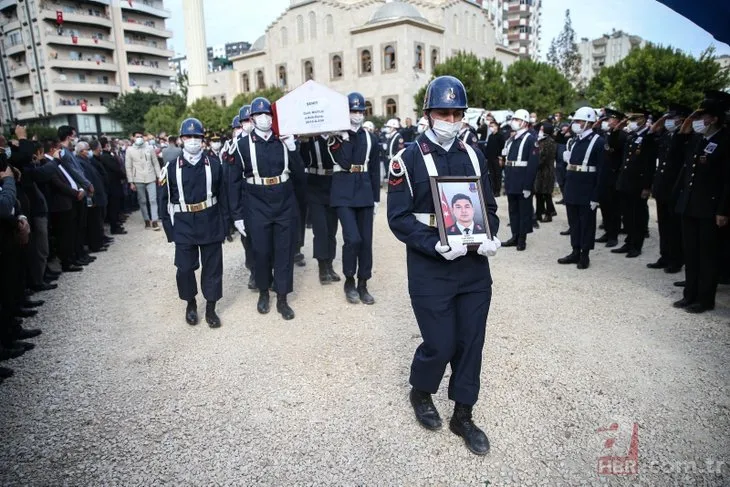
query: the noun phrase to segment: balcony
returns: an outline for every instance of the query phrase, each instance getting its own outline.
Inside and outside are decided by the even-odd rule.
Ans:
[[[111,71],[116,72],[117,70],[116,64],[112,62],[92,61],[77,60],[54,58],[49,58],[46,65],[50,68],[71,69],[76,69],[88,71],[100,70],[105,71]]]
[[[154,36],[165,38],[171,38],[173,34],[171,31],[155,26],[145,25],[141,23],[132,21],[127,21],[122,24],[124,31],[130,31],[148,34]]]
[[[64,23],[77,23],[88,24],[96,26],[102,26],[110,28],[112,27],[112,22],[110,18],[106,16],[100,16],[90,15],[81,12],[84,10],[79,10],[78,13],[71,13],[64,11],[63,16]],[[44,19],[51,19],[55,22],[57,18],[55,10],[49,10],[45,9],[40,11],[40,17]]]
[[[174,54],[173,50],[168,49],[166,45],[162,43],[162,47],[156,47],[148,42],[140,41],[127,41],[125,44],[125,48],[127,52],[132,52],[145,54],[151,56],[158,56],[167,59],[171,58]]]
[[[19,19],[15,18],[15,19],[11,20],[5,24],[2,28],[2,32],[6,34],[21,28],[21,25]]]
[[[8,56],[26,52],[25,51],[25,45],[21,42],[18,43],[14,45],[6,45],[10,43],[8,42],[9,43],[4,43],[4,54]]]
[[[103,40],[95,39],[92,37],[73,37],[69,35],[64,36],[52,35],[45,35],[46,42],[49,44],[58,44],[72,46],[78,46],[114,50],[116,46],[112,40]]]
[[[15,108],[15,117],[19,120],[26,120],[36,118],[38,115],[33,106],[23,106]]]
[[[54,80],[51,85],[54,92],[83,92],[87,93],[91,92],[96,93],[121,93],[121,87],[117,84],[110,84],[86,82],[78,82],[58,80]]]
[[[16,66],[9,66],[9,76],[13,78],[24,76],[28,75],[30,71],[29,72],[29,67],[26,65],[20,65]]]
[[[54,115],[61,115],[65,114],[69,115],[76,114],[107,114],[107,108],[103,106],[91,105],[87,105],[85,112],[80,105],[62,105],[59,104],[51,108],[51,110]]]
[[[18,5],[16,0],[0,0],[0,11],[2,11],[12,6]]]
[[[120,2],[121,9],[130,11],[141,12],[160,18],[171,18],[171,13],[169,10],[162,8],[162,2],[154,3],[147,0],[135,0],[130,7],[130,2],[124,1]]]
[[[16,99],[31,97],[33,96],[33,92],[30,86],[26,85],[17,86],[17,84],[12,96]]]
[[[128,64],[128,72],[138,74],[147,74],[157,76],[161,76],[169,78],[174,75],[174,70],[165,63],[161,63],[160,67],[145,66],[143,65]]]

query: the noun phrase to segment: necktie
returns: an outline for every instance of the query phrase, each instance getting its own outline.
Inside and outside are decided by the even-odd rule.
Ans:
[[[465,228],[465,230],[464,230],[467,236],[468,234],[469,236],[470,230],[469,228]]]

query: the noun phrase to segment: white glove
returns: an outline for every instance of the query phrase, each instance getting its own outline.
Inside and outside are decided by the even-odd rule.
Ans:
[[[280,137],[280,139],[286,146],[289,151],[294,151],[296,150],[296,146],[294,138],[292,135],[287,135]]]
[[[481,244],[477,250],[477,253],[484,256],[491,257],[496,255],[497,251],[501,246],[501,243],[496,236],[490,240],[486,240]]]
[[[349,141],[349,133],[346,131],[342,131],[344,132],[339,132],[338,135],[344,141]]]
[[[379,206],[379,202],[374,202],[374,215],[377,215]]]
[[[460,242],[450,245],[442,245],[438,241],[435,246],[435,250],[442,255],[445,259],[450,261],[462,256],[466,255],[468,249]]]
[[[590,207],[592,211],[594,211],[599,207],[599,203],[594,201],[591,201],[590,203]]]
[[[531,194],[532,194],[531,191],[527,190],[523,190],[523,195],[525,199],[530,198]]]
[[[233,222],[235,227],[243,237],[247,236],[245,229],[244,221],[242,220],[237,220]]]
[[[563,158],[564,162],[569,163],[570,161],[571,151],[566,150],[566,151],[563,152]]]

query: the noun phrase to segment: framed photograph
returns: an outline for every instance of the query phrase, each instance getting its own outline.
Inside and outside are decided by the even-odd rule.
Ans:
[[[463,243],[470,250],[476,250],[482,242],[492,237],[488,222],[486,206],[483,191],[479,177],[438,176],[440,177],[431,177],[431,186],[436,216],[436,221],[442,245],[450,245],[457,242]]]

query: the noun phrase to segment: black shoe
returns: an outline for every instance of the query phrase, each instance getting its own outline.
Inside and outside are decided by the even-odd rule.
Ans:
[[[628,253],[632,250],[631,249],[627,244],[625,244],[620,247],[615,249],[611,249],[611,253],[618,254],[623,254]]]
[[[632,249],[626,254],[626,258],[635,258],[641,255],[642,252],[640,250]]]
[[[67,265],[62,267],[62,271],[65,272],[79,272],[83,270],[83,268],[74,264],[70,264],[72,265]]]
[[[553,211],[548,215],[551,217],[555,217],[559,214],[555,211]]]
[[[98,248],[94,249],[90,249],[91,254],[92,253],[95,253],[104,252],[108,250],[108,248],[103,246],[103,247]]]
[[[618,240],[616,239],[611,239],[606,243],[605,247],[610,248],[616,247],[618,244]]]
[[[249,278],[247,286],[249,290],[258,290],[255,280],[255,277],[253,273],[251,273]]]
[[[344,290],[347,301],[352,304],[356,304],[360,303],[360,299],[359,294],[357,290],[354,277],[346,277],[344,286]]]
[[[564,204],[564,199],[562,199],[554,203],[560,205],[564,205],[565,203]]]
[[[128,233],[125,229],[121,228],[115,228],[117,229],[112,229],[110,233],[113,235],[123,235]]]
[[[186,321],[189,325],[193,326],[198,324],[198,320],[197,307],[195,299],[191,299],[193,300],[189,300],[186,309],[185,317]]]
[[[648,229],[645,232],[645,233],[644,237],[646,238],[650,238],[650,233]]]
[[[319,280],[320,284],[324,285],[331,284],[332,280],[329,271],[328,262],[323,260],[318,260],[319,272]]]
[[[683,267],[680,263],[680,265],[671,265],[667,266],[664,270],[665,273],[670,274],[675,274],[681,272],[681,271]]]
[[[472,407],[462,404],[456,403],[453,416],[450,421],[450,430],[455,434],[463,438],[468,449],[473,453],[477,455],[485,455],[489,452],[490,446],[489,441],[485,433],[474,424],[472,418]]]
[[[287,296],[286,294],[277,294],[277,304],[276,306],[277,310],[282,316],[286,320],[292,320],[295,316],[294,312],[290,306],[288,305]]]
[[[27,299],[23,302],[22,306],[25,308],[35,308],[39,307],[43,305],[45,301],[43,300],[33,300]]]
[[[0,361],[17,358],[24,354],[26,350],[23,347],[15,345],[14,343],[7,343],[0,346]]]
[[[545,214],[540,221],[544,223],[552,222],[552,215],[548,214]]]
[[[215,310],[216,302],[214,301],[208,301],[206,305],[206,309],[205,318],[210,328],[221,328],[221,321],[217,314]]]
[[[502,247],[512,247],[517,245],[517,237],[513,236],[508,240],[506,242],[502,243]]]
[[[36,292],[46,291],[55,289],[59,286],[56,284],[49,284],[44,282],[43,284],[30,286],[30,290],[31,289]]]
[[[13,338],[16,340],[21,340],[33,338],[38,336],[43,332],[39,329],[26,329],[20,328],[13,333]]]
[[[268,290],[260,291],[258,300],[257,305],[257,311],[261,314],[265,314],[269,313],[270,309],[270,295]]]
[[[533,229],[539,229],[540,227],[539,222],[536,220],[534,220],[533,223]]]
[[[712,310],[714,309],[714,305],[710,306],[707,306],[700,303],[694,303],[692,304],[687,306],[685,309],[688,313],[697,314]]]
[[[673,303],[673,307],[682,309],[687,307],[693,304],[692,301],[689,300],[683,297],[683,298]]]
[[[559,232],[561,236],[566,236],[570,235],[571,231],[569,227],[567,230]]]
[[[32,350],[35,348],[35,344],[30,342],[18,341],[14,341],[13,344],[15,345],[23,348],[25,352]]]
[[[652,263],[646,264],[647,268],[654,269],[662,269],[667,268],[669,264],[663,259],[661,258],[654,263]]]
[[[37,315],[38,311],[34,309],[29,309],[19,308],[14,314],[14,316],[22,318],[28,318]]]
[[[375,299],[369,294],[367,287],[367,280],[361,279],[358,281],[357,290],[359,298],[362,303],[367,305],[371,305],[375,303]]]
[[[14,371],[12,369],[4,367],[0,367],[0,378],[2,379],[6,379],[11,377],[14,375]]]
[[[306,266],[305,257],[300,251],[299,253],[295,254],[293,260],[294,264],[300,267],[302,267]]]
[[[674,288],[675,287],[685,287],[686,283],[686,281],[677,281],[673,283]]]
[[[580,252],[577,250],[573,250],[570,254],[562,258],[560,258],[556,261],[560,264],[575,264],[579,262],[580,258]]]
[[[602,224],[599,224],[598,229],[599,229],[603,230],[605,227],[604,223],[600,223]]]
[[[522,251],[526,250],[526,236],[521,236],[518,240],[516,247],[517,252],[518,251]]]
[[[332,261],[329,261],[328,266],[328,270],[330,278],[332,282],[339,282],[341,281],[341,277],[334,271]]]
[[[577,268],[581,270],[587,269],[590,265],[589,251],[585,250],[587,251],[581,251],[580,254],[579,261],[577,265]]]
[[[74,262],[73,265],[80,267],[84,267],[90,265],[91,261],[82,260],[78,260]]]
[[[52,271],[48,268],[47,268],[44,273],[44,277],[54,278],[58,278],[63,273],[61,272],[56,272]]]
[[[438,412],[432,400],[431,394],[412,388],[409,395],[410,399],[417,421],[425,428],[434,431],[442,428],[442,421]]]
[[[598,243],[606,243],[609,241],[609,237],[608,235],[604,233],[601,237],[595,239],[595,242]]]

